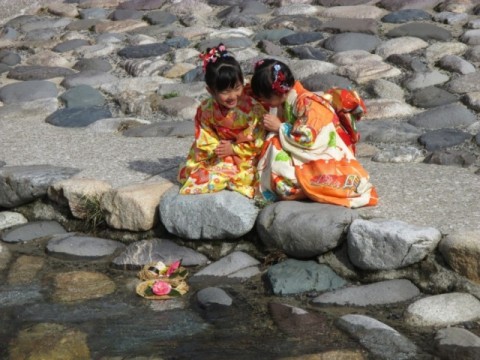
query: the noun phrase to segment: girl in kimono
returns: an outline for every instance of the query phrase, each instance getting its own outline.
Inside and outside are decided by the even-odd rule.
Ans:
[[[316,202],[339,205],[351,208],[377,204],[378,200],[376,190],[370,182],[368,173],[356,159],[354,146],[358,138],[354,122],[365,110],[365,105],[355,92],[345,89],[333,89],[320,96],[305,89],[300,82],[295,80],[291,71],[285,63],[272,59],[265,59],[257,63],[251,82],[253,94],[264,104],[276,109],[276,114],[271,111],[262,118],[265,129],[269,131],[258,164],[258,181],[257,196],[261,200],[268,201],[310,199]]]
[[[264,107],[245,92],[244,85],[244,78],[240,65],[226,49],[224,45],[220,45],[201,54],[205,76],[206,87],[211,97],[203,101],[198,107],[194,121],[195,125],[195,133],[194,140],[185,163],[181,167],[177,178],[182,185],[180,194],[202,194],[216,192],[226,189],[236,191],[248,197],[253,199],[255,189],[254,185],[257,161],[262,147],[265,134],[261,121],[265,112]]]

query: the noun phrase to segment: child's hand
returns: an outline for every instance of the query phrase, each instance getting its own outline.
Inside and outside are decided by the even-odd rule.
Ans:
[[[216,147],[215,152],[215,153],[218,157],[223,158],[229,156],[234,155],[233,147],[231,142],[227,140],[221,140],[220,144]]]
[[[278,132],[280,127],[282,123],[280,119],[276,116],[271,114],[265,114],[263,119],[263,123],[266,130],[272,132]]]

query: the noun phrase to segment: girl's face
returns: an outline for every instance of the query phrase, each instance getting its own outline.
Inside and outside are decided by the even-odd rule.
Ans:
[[[208,92],[212,95],[216,102],[223,107],[228,109],[232,109],[236,107],[239,99],[243,92],[243,85],[238,81],[234,88],[225,89],[225,90],[217,92],[207,87]]]

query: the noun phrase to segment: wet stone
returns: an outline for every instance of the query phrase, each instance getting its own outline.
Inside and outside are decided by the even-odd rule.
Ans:
[[[432,16],[427,12],[423,10],[419,9],[403,9],[405,10],[396,11],[384,16],[381,20],[386,23],[404,23],[412,21],[431,20]]]
[[[441,88],[434,86],[430,86],[413,91],[410,101],[414,106],[421,108],[432,108],[457,102],[459,100],[457,96]]]
[[[420,295],[420,291],[411,281],[405,279],[389,280],[366,285],[354,286],[347,287],[324,293],[311,300],[313,304],[323,306],[327,305],[342,306],[362,306],[381,305],[397,303],[410,300]]]
[[[46,249],[49,254],[60,258],[94,260],[104,258],[110,256],[119,251],[125,248],[125,245],[119,242],[107,239],[93,237],[74,235],[68,235],[66,236],[59,236],[52,239],[48,242]]]
[[[472,124],[476,122],[476,115],[464,106],[458,103],[449,104],[429,109],[412,117],[408,122],[416,127],[433,130],[437,129],[446,128],[464,127]]]
[[[88,40],[80,39],[71,39],[73,40],[68,40],[61,43],[52,48],[52,51],[60,53],[63,53],[74,50],[83,46],[90,45],[90,43]]]
[[[323,39],[323,34],[319,32],[301,32],[290,35],[289,35],[280,39],[280,44],[292,46],[293,45],[302,45],[302,44],[314,42]]]
[[[374,51],[379,44],[381,43],[379,38],[373,35],[358,33],[343,33],[339,34],[333,35],[327,38],[323,44],[323,46],[327,49],[335,52],[339,52],[351,50],[364,50],[368,52]]]
[[[426,41],[436,40],[439,41],[448,41],[452,39],[452,34],[446,29],[439,26],[426,23],[410,23],[408,24],[402,25],[391,30],[386,33],[386,37],[393,37],[410,36],[417,37]]]
[[[25,81],[34,80],[43,80],[58,77],[63,77],[75,73],[74,71],[68,68],[59,67],[39,66],[17,66],[8,72],[7,76],[8,78]]]
[[[73,272],[59,273],[54,276],[54,290],[52,297],[55,302],[68,303],[99,298],[103,297],[114,292],[116,287],[114,282],[107,276],[101,273],[88,271],[71,271]]]
[[[22,225],[16,226],[3,232],[1,235],[1,239],[6,242],[11,243],[28,242],[37,239],[66,233],[66,230],[58,223],[54,221],[38,221],[34,222],[30,222],[26,224]]]
[[[330,291],[344,286],[348,283],[332,271],[327,265],[319,264],[313,261],[301,261],[293,259],[289,259],[274,265],[269,268],[266,274],[266,280],[274,295],[285,295],[302,293],[310,291]]]
[[[66,327],[59,324],[49,323],[51,324],[36,324],[19,332],[17,336],[12,342],[9,347],[10,357],[11,360],[18,360],[27,358],[42,358],[70,360],[89,360],[91,357],[87,342],[87,334],[72,328]]]
[[[118,53],[118,55],[125,58],[143,58],[155,56],[160,56],[165,54],[170,51],[170,47],[165,44],[161,43],[156,43],[152,44],[149,44],[132,46],[128,46],[122,49]]]
[[[58,110],[46,118],[44,121],[52,125],[62,127],[85,127],[91,124],[100,119],[108,118],[112,118],[112,113],[107,108],[100,106],[92,106],[88,107],[64,108]]]
[[[2,101],[6,104],[11,104],[24,102],[28,102],[34,100],[56,97],[58,94],[57,86],[51,82],[43,80],[33,80],[31,81],[25,81],[6,85],[0,88],[0,101]]]
[[[70,89],[65,92],[59,97],[65,104],[67,108],[91,107],[98,106],[103,106],[106,101],[104,97],[101,92],[88,85],[80,85]]]
[[[208,260],[204,255],[189,248],[177,245],[170,240],[164,239],[152,239],[150,240],[143,240],[135,243],[128,246],[123,253],[118,256],[112,261],[112,265],[117,268],[128,269],[140,269],[146,264],[161,261],[165,263],[169,263],[181,259],[183,266],[192,266],[205,265]]]
[[[8,275],[7,282],[10,285],[29,284],[35,281],[38,277],[38,273],[43,267],[45,263],[45,259],[42,257],[35,256],[21,255],[15,262],[11,267]]]
[[[34,304],[42,301],[43,297],[40,286],[35,284],[31,284],[27,287],[23,285],[11,286],[0,285],[0,309],[3,307],[19,306],[23,305]]]
[[[438,129],[431,131],[427,132],[420,136],[418,140],[420,144],[424,146],[428,151],[434,151],[443,149],[463,144],[463,143],[472,139],[472,135],[463,131],[455,129]]]

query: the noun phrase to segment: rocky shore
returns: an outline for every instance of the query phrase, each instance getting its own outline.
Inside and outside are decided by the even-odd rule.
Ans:
[[[96,358],[223,359],[279,358],[360,359],[473,359],[480,351],[480,204],[480,157],[479,84],[480,8],[474,0],[345,1],[339,0],[271,1],[78,0],[49,2],[17,17],[6,12],[0,35],[0,275],[1,339],[0,357],[19,359],[31,355],[69,359]],[[263,207],[231,191],[201,196],[179,196],[175,179],[179,163],[184,159],[193,138],[192,118],[201,99],[207,96],[198,57],[199,52],[222,41],[240,62],[248,78],[257,59],[274,56],[289,64],[296,76],[309,90],[322,91],[332,86],[354,86],[365,99],[369,113],[358,125],[363,138],[357,150],[380,194],[378,207],[353,210],[315,203],[281,202]],[[137,272],[146,264],[160,260],[167,263],[180,259],[189,272],[187,295],[172,300],[150,301],[136,295]],[[48,337],[56,346],[43,345]]]

